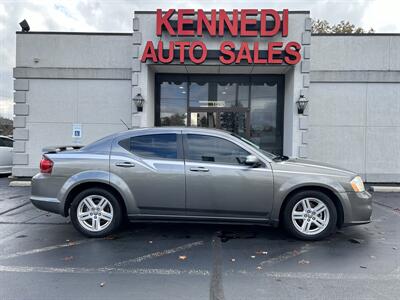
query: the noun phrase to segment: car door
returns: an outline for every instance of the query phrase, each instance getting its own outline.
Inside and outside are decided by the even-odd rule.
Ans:
[[[11,139],[4,137],[0,137],[0,173],[11,172],[12,164],[12,157],[13,143],[12,139]]]
[[[268,219],[272,207],[273,189],[273,175],[268,163],[264,163],[258,167],[251,167],[244,165],[245,156],[253,153],[249,150],[232,141],[219,136],[204,134],[188,133],[183,135],[184,139],[184,145],[186,180],[186,206],[188,214],[215,217],[255,218],[260,219]]]
[[[135,204],[127,205],[132,208],[127,214],[152,214],[161,215],[184,214],[185,210],[185,183],[184,164],[182,152],[182,139],[180,131],[168,132],[149,132],[121,138],[115,141],[113,147],[110,159],[110,169],[112,173],[120,177],[128,186],[134,198]]]

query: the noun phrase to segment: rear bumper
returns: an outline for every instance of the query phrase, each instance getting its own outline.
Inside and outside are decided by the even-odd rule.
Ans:
[[[64,216],[64,203],[60,199],[59,192],[62,186],[66,179],[59,177],[51,176],[44,174],[39,173],[32,178],[32,182],[31,195],[30,199],[33,205],[40,209],[51,212],[59,214]]]
[[[357,225],[364,224],[371,222],[372,208],[372,195],[366,191],[359,193],[354,192],[350,192],[342,193],[342,197],[345,198],[348,207],[343,209],[345,209],[343,226]]]
[[[62,214],[62,208],[60,203],[58,199],[54,198],[50,198],[42,197],[31,196],[30,199],[33,205],[38,208],[42,210],[43,210],[59,214]]]

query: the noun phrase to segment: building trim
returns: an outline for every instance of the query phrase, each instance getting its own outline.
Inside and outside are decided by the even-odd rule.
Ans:
[[[35,34],[55,35],[95,35],[114,36],[132,36],[132,33],[111,32],[72,32],[52,31],[30,31],[28,32],[16,31],[16,34],[28,34],[26,35]]]
[[[310,14],[310,11],[304,10],[293,11],[289,10],[289,14]],[[152,11],[134,11],[135,14],[156,14],[156,11],[154,10]],[[228,14],[232,14],[232,11],[230,10],[226,10],[227,15]],[[207,10],[203,12],[206,13],[210,14],[212,12],[208,10]],[[284,11],[280,10],[277,10],[278,13],[282,13]],[[161,12],[165,13],[168,12],[164,10]]]
[[[400,33],[345,33],[312,33],[312,36],[327,36],[332,37],[336,36],[343,37],[354,37],[373,36],[400,36]]]
[[[13,77],[16,78],[44,79],[88,79],[111,80],[131,80],[131,68],[39,68],[21,67],[17,67],[13,69]]]
[[[310,76],[310,82],[341,82],[362,83],[366,82],[373,83],[400,83],[400,71],[386,71],[311,71]]]

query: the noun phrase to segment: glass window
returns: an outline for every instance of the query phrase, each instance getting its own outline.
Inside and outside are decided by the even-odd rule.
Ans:
[[[194,161],[198,161],[211,163],[228,164],[239,165],[244,164],[246,158],[249,154],[248,152],[239,146],[231,142],[224,139],[212,136],[192,134],[187,134],[187,147],[188,147],[186,155],[188,160]]]
[[[282,153],[282,136],[281,129],[278,123],[277,117],[279,117],[278,106],[278,94],[277,82],[273,82],[257,81],[252,83],[251,90],[251,121],[250,130],[251,140],[262,148],[275,153]]]
[[[153,135],[145,135],[133,137],[119,142],[120,146],[133,153],[137,155],[142,157],[160,159],[158,158],[167,159],[177,159],[177,150],[178,146],[176,134],[155,134]]]
[[[192,76],[190,80],[189,93],[189,106],[194,107],[204,107],[215,106],[215,100],[217,99],[210,99],[209,95],[210,91],[209,93],[210,78],[209,78],[202,76]]]
[[[238,135],[245,136],[247,127],[246,124],[246,113],[244,112],[221,112],[219,115],[220,127],[221,129],[238,134]]]
[[[283,148],[284,85],[284,76],[278,75],[209,74],[205,75],[197,74],[157,74],[155,121],[156,126],[189,126],[216,128],[223,129],[244,136],[265,150],[278,154],[282,154]]]
[[[0,147],[13,147],[13,141],[10,139],[0,137]]]
[[[217,119],[217,113],[215,112],[191,112],[190,115],[190,125],[193,127],[217,128],[217,124],[216,126]]]
[[[187,82],[178,79],[174,81],[164,81],[160,83],[160,112],[161,126],[185,126],[187,117],[186,118],[187,104]]]
[[[221,102],[223,108],[224,107],[235,107],[236,105],[236,92],[237,84],[235,83],[225,83],[227,84],[221,83],[223,84],[219,83],[217,85],[217,100]]]
[[[249,93],[249,87],[248,83],[240,82],[240,80],[235,80],[238,82],[225,82],[221,82],[217,84],[217,99],[219,103],[220,103],[222,107],[248,107]]]

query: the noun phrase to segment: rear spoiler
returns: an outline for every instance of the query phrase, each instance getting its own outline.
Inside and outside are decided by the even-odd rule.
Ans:
[[[80,148],[85,147],[82,145],[64,145],[60,146],[47,146],[42,149],[42,152],[45,153],[56,153],[64,151],[75,150],[82,149]]]

